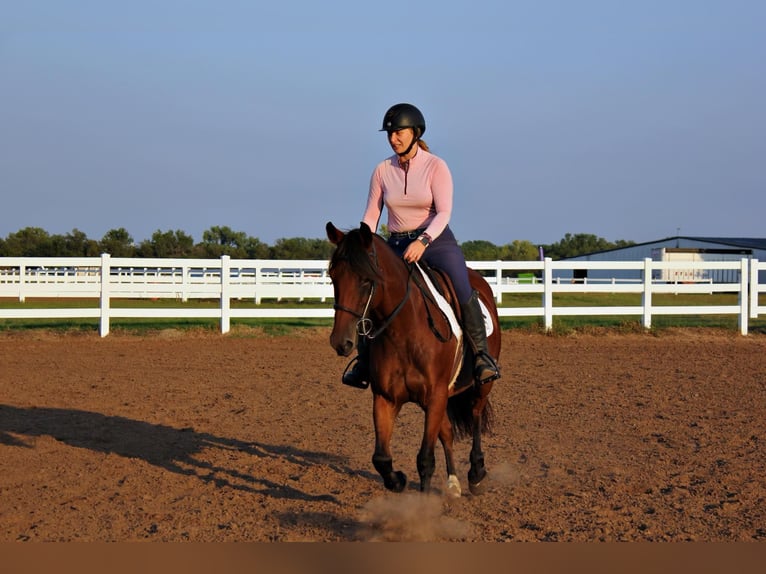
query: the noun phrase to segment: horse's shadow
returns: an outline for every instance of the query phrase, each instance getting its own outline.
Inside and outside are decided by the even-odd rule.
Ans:
[[[205,482],[278,498],[339,503],[335,496],[309,494],[291,486],[275,482],[264,476],[256,476],[206,462],[201,456],[203,451],[210,448],[239,452],[256,457],[279,458],[304,469],[317,465],[327,466],[345,475],[359,473],[345,466],[345,460],[332,454],[303,450],[290,446],[265,444],[221,437],[187,428],[177,428],[121,417],[74,409],[19,407],[0,404],[0,445],[31,448],[21,437],[49,436],[71,446],[138,459],[175,473],[196,477]]]

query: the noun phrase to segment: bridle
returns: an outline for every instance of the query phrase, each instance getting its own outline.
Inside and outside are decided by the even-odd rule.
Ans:
[[[357,324],[357,331],[358,335],[369,339],[373,339],[380,335],[392,322],[402,309],[409,298],[411,290],[411,282],[414,266],[408,266],[408,275],[406,285],[406,290],[403,298],[377,329],[373,331],[373,324],[372,320],[368,315],[376,288],[376,282],[371,280],[370,292],[362,312],[360,313],[354,310],[336,303],[333,306],[334,310],[347,312],[358,319]],[[377,254],[374,243],[372,244],[372,258],[375,270],[379,272],[380,270],[378,263]]]

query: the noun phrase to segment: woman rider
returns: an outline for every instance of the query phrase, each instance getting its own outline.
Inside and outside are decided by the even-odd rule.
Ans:
[[[464,330],[475,354],[474,378],[480,385],[500,377],[498,367],[488,351],[485,324],[478,300],[478,293],[471,288],[464,256],[449,226],[453,202],[453,184],[451,174],[445,161],[431,152],[422,137],[426,129],[425,120],[421,112],[412,104],[400,103],[391,107],[385,114],[381,131],[385,131],[394,154],[377,165],[371,177],[367,204],[362,221],[373,230],[377,229],[383,206],[387,208],[389,237],[388,243],[407,263],[415,263],[422,258],[429,266],[440,269],[451,278],[462,312]],[[368,346],[366,337],[359,337],[358,359],[351,370],[344,374],[342,383],[364,389],[369,385]]]

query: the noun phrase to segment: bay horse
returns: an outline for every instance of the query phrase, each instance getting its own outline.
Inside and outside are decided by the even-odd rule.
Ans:
[[[454,463],[453,440],[465,436],[472,437],[468,478],[470,492],[480,494],[487,488],[484,480],[487,475],[481,441],[482,434],[490,430],[492,412],[488,397],[494,383],[479,385],[473,383],[473,356],[469,345],[464,344],[460,327],[454,328],[447,313],[437,308],[435,298],[426,286],[427,276],[398,256],[382,237],[376,234],[363,222],[359,228],[344,233],[329,222],[326,226],[327,238],[336,246],[328,265],[334,291],[334,321],[329,343],[340,356],[349,356],[355,348],[358,336],[368,337],[370,381],[373,398],[373,418],[375,433],[375,445],[372,462],[388,490],[401,493],[408,481],[404,472],[394,470],[390,445],[395,421],[403,405],[410,402],[418,403],[425,415],[422,442],[416,459],[421,491],[429,492],[435,468],[435,444],[438,437],[443,447],[448,478],[446,494],[457,497],[462,494]],[[490,286],[478,272],[469,268],[470,283],[478,293],[491,322],[487,329],[489,353],[497,360],[500,352],[501,338],[496,307]],[[456,314],[460,309],[448,278],[438,272],[432,274],[432,282],[438,284]]]

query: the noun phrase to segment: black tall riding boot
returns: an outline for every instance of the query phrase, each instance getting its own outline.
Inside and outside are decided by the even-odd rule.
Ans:
[[[464,331],[474,353],[475,358],[474,367],[474,377],[478,384],[488,383],[500,377],[499,369],[488,351],[487,338],[485,325],[478,299],[478,292],[474,291],[467,303],[461,305]]]
[[[357,342],[357,349],[358,355],[351,369],[343,373],[342,380],[343,384],[362,389],[366,389],[369,385],[369,343],[367,337],[363,336],[359,336]]]

